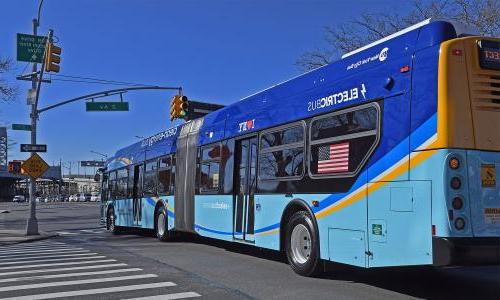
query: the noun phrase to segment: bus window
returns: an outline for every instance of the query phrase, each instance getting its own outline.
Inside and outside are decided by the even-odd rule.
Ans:
[[[115,199],[114,196],[114,195],[116,188],[116,171],[113,171],[109,173],[108,183],[108,187],[109,199]]]
[[[199,179],[200,187],[200,192],[207,192],[211,193],[219,191],[220,179],[219,175],[220,167],[220,159],[221,157],[220,144],[216,144],[201,148],[201,158]]]
[[[259,178],[262,180],[277,180],[301,178],[304,172],[304,136],[305,128],[304,123],[295,124],[297,125],[281,129],[276,129],[262,134],[260,140],[259,171]]]
[[[146,162],[145,167],[143,182],[143,190],[144,194],[149,195],[156,195],[157,193],[156,189],[158,164],[157,160],[153,160],[153,161]]]
[[[167,156],[159,159],[158,180],[158,194],[163,195],[167,195],[171,194],[171,187],[173,179],[172,173],[173,169],[172,158],[171,156]]]
[[[373,103],[352,109],[337,112],[324,116],[319,117],[312,120],[310,128],[310,154],[309,169],[312,176],[328,176],[332,177],[353,176],[358,172],[373,151],[378,141],[380,128],[379,123],[379,116],[380,110],[377,104]]]
[[[114,198],[117,199],[125,199],[127,196],[127,189],[128,173],[128,169],[124,168],[122,169],[117,170],[116,188],[114,192]]]

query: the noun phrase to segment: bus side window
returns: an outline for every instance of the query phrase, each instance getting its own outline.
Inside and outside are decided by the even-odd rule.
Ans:
[[[172,156],[167,156],[159,159],[158,176],[158,195],[168,195],[173,194],[172,186],[173,176],[173,170],[174,168],[172,162]]]
[[[125,199],[127,196],[127,188],[128,174],[128,170],[127,168],[123,168],[118,170],[117,169],[117,174],[115,195],[116,199]]]
[[[156,191],[157,181],[157,175],[158,163],[157,159],[152,161],[146,162],[144,175],[143,190],[145,195],[157,195],[157,189]]]
[[[208,146],[202,147],[200,153],[199,179],[199,183],[200,193],[216,193],[219,191],[220,181],[220,171],[221,149],[220,143],[216,143]]]
[[[116,183],[116,171],[113,171],[109,173],[108,186],[108,191],[109,199],[115,199]]]
[[[354,108],[333,113],[313,119],[310,126],[310,149],[309,170],[311,177],[347,177],[356,175],[363,166],[373,152],[379,140],[380,122],[380,109],[377,103],[372,103]]]

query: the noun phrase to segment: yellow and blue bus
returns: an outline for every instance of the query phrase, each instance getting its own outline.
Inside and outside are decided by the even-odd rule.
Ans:
[[[452,22],[427,20],[343,56],[340,60],[259,92],[200,118],[166,130],[120,150],[108,161],[103,179],[103,197],[107,228],[115,232],[130,227],[153,229],[160,240],[166,241],[176,232],[188,232],[205,237],[283,251],[295,272],[307,276],[315,274],[325,260],[367,268],[390,266],[429,265],[454,265],[470,263],[498,264],[500,239],[500,188],[497,178],[500,160],[500,39],[473,35]]]

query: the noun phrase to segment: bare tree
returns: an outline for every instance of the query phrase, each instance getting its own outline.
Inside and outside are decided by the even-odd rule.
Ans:
[[[16,97],[18,93],[18,91],[17,87],[8,84],[4,77],[1,75],[6,73],[7,72],[11,71],[12,67],[12,61],[9,59],[4,59],[0,58],[0,101],[8,102],[9,101],[13,101]]]
[[[498,36],[500,32],[500,1],[496,0],[415,0],[409,11],[400,14],[396,13],[364,13],[352,21],[333,27],[325,27],[325,40],[327,47],[306,52],[299,57],[296,62],[297,67],[303,71],[311,70],[325,65],[344,54],[410,26],[428,18],[448,19],[460,22],[476,30],[482,35],[489,36]]]

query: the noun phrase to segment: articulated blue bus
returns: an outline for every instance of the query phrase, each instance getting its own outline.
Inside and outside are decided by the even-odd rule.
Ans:
[[[116,232],[128,227],[154,229],[159,240],[168,240],[174,232],[189,232],[205,237],[283,251],[295,272],[307,276],[315,274],[325,260],[367,268],[375,267],[419,265],[453,265],[469,263],[497,263],[500,240],[500,188],[497,179],[500,159],[500,39],[470,35],[452,22],[428,20],[345,55],[342,59],[250,96],[200,118],[166,130],[120,150],[108,161],[103,178],[104,213],[108,229]]]

